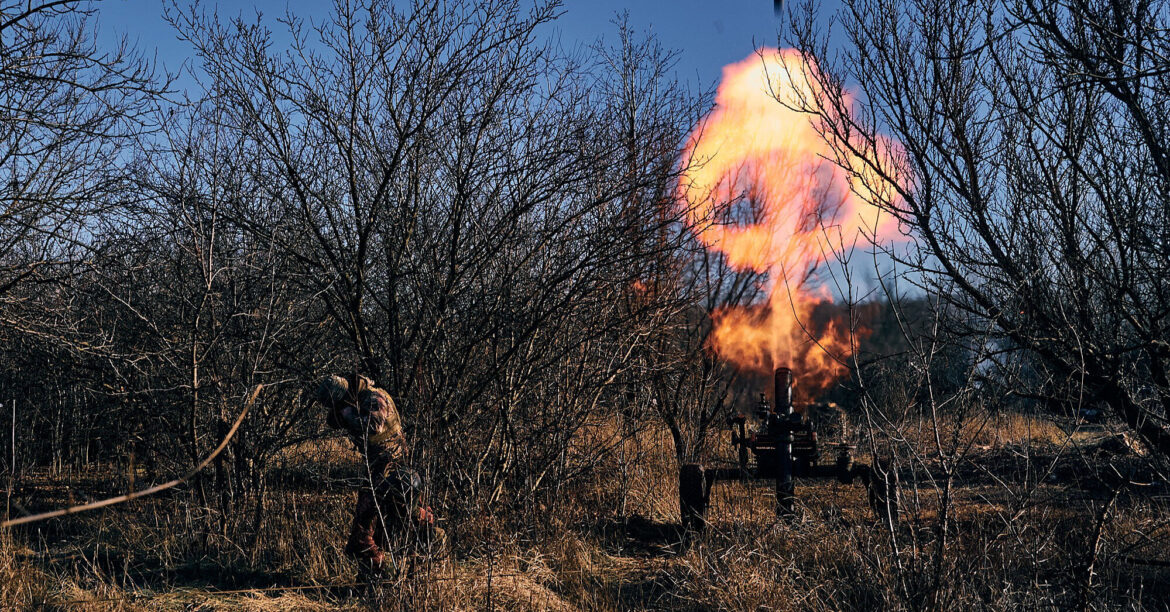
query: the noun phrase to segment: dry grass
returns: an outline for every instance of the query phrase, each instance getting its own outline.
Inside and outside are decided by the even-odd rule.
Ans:
[[[478,516],[447,524],[453,546],[452,558],[421,563],[375,590],[347,587],[303,588],[351,583],[354,569],[340,551],[353,495],[343,486],[307,487],[300,483],[343,471],[336,440],[308,443],[285,453],[278,470],[291,484],[274,487],[266,500],[271,510],[254,551],[245,552],[238,527],[216,531],[214,517],[181,494],[0,536],[0,604],[25,609],[64,609],[65,602],[94,601],[84,609],[167,610],[356,610],[360,609],[527,610],[812,610],[932,608],[1057,609],[1081,602],[1084,562],[1101,500],[1097,494],[1059,482],[1034,485],[1025,499],[1016,488],[986,483],[959,483],[950,512],[946,546],[940,549],[938,492],[925,486],[906,495],[903,522],[893,531],[873,517],[863,489],[827,481],[800,482],[800,512],[793,522],[776,522],[771,482],[720,483],[713,492],[709,531],[687,548],[681,545],[677,525],[676,473],[668,440],[659,430],[625,442],[619,459],[598,469],[597,477],[567,492],[564,509],[536,516],[541,528],[517,538],[515,517]],[[1093,608],[1159,608],[1170,589],[1170,569],[1121,563],[1123,555],[1156,558],[1170,533],[1164,504],[1149,495],[1120,497],[1103,531],[1103,555],[1085,599]],[[1070,437],[1057,427],[1017,414],[962,432],[975,445],[992,449],[1066,444]],[[45,501],[64,499],[46,484]]]
[[[1069,434],[1050,418],[1012,412],[998,412],[986,418],[970,419],[964,425],[963,436],[964,442],[977,446],[998,447],[1013,445],[1063,445],[1069,438]]]
[[[1048,417],[1010,412],[996,412],[959,420],[949,415],[943,415],[938,418],[938,429],[940,441],[944,448],[956,450],[1030,446],[1043,447],[1064,445],[1073,435]],[[928,418],[913,420],[900,428],[913,446],[928,452],[936,446],[935,423]]]

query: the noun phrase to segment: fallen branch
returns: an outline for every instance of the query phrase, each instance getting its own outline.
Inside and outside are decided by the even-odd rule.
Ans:
[[[1170,567],[1170,560],[1156,559],[1146,559],[1123,555],[1119,555],[1115,557],[1119,562],[1135,565],[1142,565],[1160,567]]]
[[[258,396],[264,385],[258,384],[249,393],[242,411],[224,438],[211,454],[182,477],[151,487],[124,495],[109,498],[85,504],[19,518],[7,520],[0,524],[0,528],[7,528],[15,526],[83,512],[122,503],[134,499],[151,495],[184,483],[212,462],[226,447],[236,432]]]

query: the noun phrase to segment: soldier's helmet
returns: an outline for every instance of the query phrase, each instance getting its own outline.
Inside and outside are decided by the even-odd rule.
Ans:
[[[327,407],[332,408],[337,405],[342,403],[347,399],[348,393],[348,382],[343,378],[336,375],[332,375],[322,380],[318,385],[316,391],[316,399]]]

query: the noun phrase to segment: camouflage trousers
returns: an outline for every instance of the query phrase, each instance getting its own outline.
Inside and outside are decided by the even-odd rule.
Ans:
[[[365,483],[359,491],[350,535],[345,548],[346,554],[358,561],[364,572],[379,572],[385,568],[386,554],[394,544],[415,542],[430,545],[441,536],[442,530],[434,526],[434,519],[429,510],[420,504],[419,493],[421,482],[417,473],[412,470],[401,468],[385,468],[375,472],[369,482]]]

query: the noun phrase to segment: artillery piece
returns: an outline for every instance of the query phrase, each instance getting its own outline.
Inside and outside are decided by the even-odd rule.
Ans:
[[[794,376],[788,367],[779,367],[774,372],[774,400],[770,405],[763,393],[755,411],[757,426],[749,432],[747,416],[739,412],[727,419],[732,431],[732,445],[736,448],[738,463],[735,467],[707,468],[698,463],[685,464],[680,468],[679,485],[680,511],[684,528],[688,531],[700,531],[705,527],[711,489],[717,481],[745,481],[751,479],[775,479],[777,515],[783,518],[793,517],[795,500],[794,478],[835,478],[844,485],[857,482],[867,487],[870,506],[881,519],[897,519],[897,493],[891,472],[853,463],[854,446],[842,440],[824,446],[818,437],[817,421],[808,414],[817,408],[835,410],[831,405],[805,404],[803,412],[795,411],[792,399]],[[827,465],[821,462],[822,446],[836,451],[833,462]],[[846,427],[838,410],[838,438],[843,438]]]

